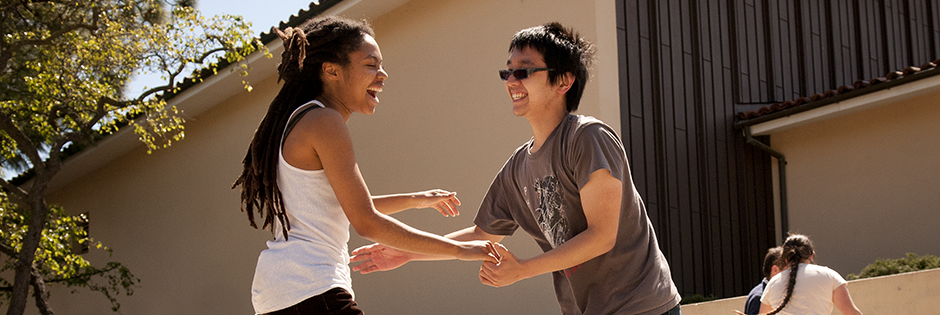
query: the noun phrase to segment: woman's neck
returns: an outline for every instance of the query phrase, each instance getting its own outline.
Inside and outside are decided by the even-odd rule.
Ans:
[[[315,99],[322,103],[325,107],[333,109],[340,113],[344,120],[347,123],[352,113],[352,111],[347,107],[337,98],[333,97],[331,93],[323,93]]]

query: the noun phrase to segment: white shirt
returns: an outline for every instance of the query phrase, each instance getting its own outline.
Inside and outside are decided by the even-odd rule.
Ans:
[[[798,314],[802,315],[811,314],[830,315],[833,309],[833,291],[842,285],[847,283],[841,275],[828,267],[811,264],[801,263],[798,268],[795,287],[789,302],[778,314]],[[761,298],[761,302],[769,305],[774,309],[781,305],[784,299],[791,269],[790,268],[774,276],[768,283]]]
[[[279,150],[278,175],[278,184],[283,196],[283,202],[290,227],[288,241],[282,234],[279,221],[275,220],[275,240],[267,242],[268,249],[260,252],[252,286],[252,301],[256,314],[267,313],[286,308],[336,287],[352,292],[347,243],[349,239],[349,223],[331,187],[323,170],[303,170],[288,164]],[[295,109],[291,117],[311,106],[324,106],[316,100]]]

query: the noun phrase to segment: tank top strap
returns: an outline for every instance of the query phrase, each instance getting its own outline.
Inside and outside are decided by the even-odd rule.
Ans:
[[[309,102],[302,105],[296,109],[294,111],[289,118],[288,122],[282,134],[280,143],[282,147],[286,137],[286,136],[294,127],[298,121],[302,118],[304,114],[310,110],[317,108],[325,108],[325,106],[320,102],[316,100],[313,100]]]

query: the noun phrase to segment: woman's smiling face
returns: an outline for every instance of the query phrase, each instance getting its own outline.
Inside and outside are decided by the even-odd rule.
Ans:
[[[389,76],[382,67],[382,56],[378,45],[373,37],[369,35],[363,35],[363,41],[358,50],[350,53],[349,58],[350,63],[343,69],[343,81],[342,85],[343,103],[350,111],[369,115],[373,113],[379,101],[376,94],[382,91],[384,80]]]

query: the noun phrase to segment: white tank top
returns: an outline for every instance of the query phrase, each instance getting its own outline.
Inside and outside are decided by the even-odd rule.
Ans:
[[[261,252],[256,267],[252,288],[252,301],[256,314],[267,313],[286,308],[336,287],[340,287],[352,293],[348,251],[349,223],[331,187],[323,170],[303,170],[290,165],[285,161],[279,147],[278,174],[277,181],[283,196],[282,202],[285,208],[290,228],[288,241],[282,234],[279,221],[275,220],[275,240],[267,242],[268,249]],[[291,118],[311,106],[325,107],[319,101],[312,101],[301,106],[291,114]],[[286,129],[281,139],[286,137]]]

